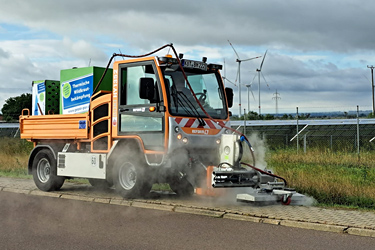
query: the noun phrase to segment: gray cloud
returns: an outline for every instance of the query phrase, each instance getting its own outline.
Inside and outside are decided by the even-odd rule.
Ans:
[[[62,34],[74,34],[83,37],[94,36],[95,32],[105,33],[133,44],[143,43],[152,46],[161,42],[174,42],[184,45],[205,44],[224,45],[227,38],[235,39],[237,43],[256,46],[262,45],[269,46],[279,46],[295,50],[307,51],[318,50],[345,51],[362,49],[367,50],[372,50],[375,35],[371,30],[374,19],[372,12],[375,6],[371,1],[347,1],[343,2],[318,0],[314,1],[299,0],[285,1],[270,0],[266,2],[254,1],[219,1],[188,2],[162,1],[90,1],[25,1],[15,0],[2,5],[0,19],[4,21],[20,22],[31,27],[41,27]]]
[[[271,89],[269,90],[261,78],[262,105],[272,110],[274,104],[272,98],[276,88],[281,94],[280,107],[293,108],[298,105],[315,106],[329,106],[334,100],[338,106],[367,105],[370,101],[370,83],[362,76],[370,74],[365,64],[371,64],[374,54],[373,42],[375,38],[375,33],[371,32],[375,17],[372,13],[375,5],[372,1],[352,0],[338,2],[331,0],[252,1],[236,0],[231,1],[217,0],[181,2],[163,0],[159,1],[118,1],[114,0],[102,1],[97,0],[85,1],[45,1],[41,0],[25,1],[18,0],[8,1],[0,0],[3,4],[0,10],[0,23],[18,24],[26,26],[36,33],[40,32],[42,37],[48,32],[56,36],[56,38],[24,40],[0,40],[0,88],[4,89],[7,83],[11,83],[14,88],[27,89],[33,80],[42,79],[58,79],[60,69],[87,66],[91,58],[91,65],[105,66],[110,54],[126,47],[130,51],[121,51],[130,54],[147,52],[166,43],[173,42],[181,52],[207,56],[219,64],[226,58],[226,76],[234,82],[237,68],[234,54],[226,39],[231,40],[242,59],[264,54],[264,49],[270,49],[263,68],[263,73]],[[242,84],[250,83],[261,60],[254,60],[242,64],[241,69]],[[242,87],[243,91],[242,95],[243,105],[246,105],[247,95],[246,88]],[[252,89],[257,96],[258,85],[256,77]],[[0,34],[6,32],[6,28],[0,28]],[[234,106],[233,111],[239,110]]]

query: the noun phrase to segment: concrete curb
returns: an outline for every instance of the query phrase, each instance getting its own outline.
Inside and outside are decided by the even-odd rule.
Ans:
[[[344,233],[347,229],[347,227],[341,226],[332,225],[322,224],[317,223],[303,222],[287,220],[282,220],[280,223],[281,226],[293,227],[306,229],[310,229],[314,230],[331,232],[340,233]]]
[[[173,212],[175,208],[174,206],[160,204],[148,203],[138,201],[134,201],[131,205],[133,207],[144,208],[149,209],[153,209],[167,211]]]
[[[225,213],[226,212],[222,212],[209,210],[199,208],[195,208],[189,207],[177,206],[174,211],[176,212],[183,213],[187,213],[191,214],[208,216],[218,218],[222,218]]]
[[[199,207],[179,205],[152,201],[134,200],[126,200],[118,198],[99,198],[67,194],[61,194],[54,192],[45,192],[38,190],[29,190],[13,188],[0,187],[0,191],[29,195],[41,196],[91,202],[132,207],[148,209],[154,209],[172,212],[193,214],[198,215],[208,216],[212,217],[245,221],[257,223],[261,223],[291,227],[322,231],[338,233],[346,233],[352,235],[368,237],[375,237],[375,230],[371,229],[337,225],[328,224],[324,224],[317,222],[312,222],[296,221],[288,219],[274,218],[267,218],[260,214],[239,214],[234,211],[217,209],[218,208]]]

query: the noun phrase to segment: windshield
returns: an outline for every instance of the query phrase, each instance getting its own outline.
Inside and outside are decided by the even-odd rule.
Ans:
[[[197,98],[206,111],[212,118],[219,119],[224,119],[227,117],[226,104],[222,87],[218,80],[220,77],[218,73],[212,72],[205,72],[199,71],[199,73],[186,70],[185,72],[188,80]],[[172,115],[179,116],[202,117],[206,117],[205,113],[201,109],[192,94],[187,84],[181,71],[175,71],[166,69],[164,73],[165,84],[168,91],[168,98],[169,110]]]

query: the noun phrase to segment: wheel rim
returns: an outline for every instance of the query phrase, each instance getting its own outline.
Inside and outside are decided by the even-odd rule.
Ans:
[[[38,163],[37,168],[37,175],[40,182],[45,183],[49,180],[51,172],[51,166],[49,162],[46,158],[42,158]]]
[[[130,163],[125,163],[120,169],[118,179],[119,177],[119,182],[122,188],[126,190],[130,190],[131,189],[135,186],[137,179],[137,175],[136,170],[134,165]]]

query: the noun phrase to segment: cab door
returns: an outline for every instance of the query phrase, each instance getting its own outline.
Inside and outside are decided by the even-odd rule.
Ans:
[[[159,109],[153,110],[151,107],[159,106],[164,107],[161,88],[154,60],[140,62],[121,64],[119,66],[119,94],[118,135],[132,135],[139,136],[142,140],[146,150],[159,151],[164,151],[165,138],[165,127],[164,112]],[[142,78],[148,78],[148,80],[153,80],[155,88],[155,96],[154,100],[142,99],[140,96],[140,83]]]

